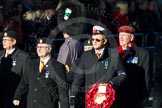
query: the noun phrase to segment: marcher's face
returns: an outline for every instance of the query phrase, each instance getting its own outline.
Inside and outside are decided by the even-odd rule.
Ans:
[[[16,40],[9,37],[3,37],[2,44],[3,44],[3,48],[7,50],[11,50],[16,43]]]
[[[127,47],[130,42],[133,41],[134,35],[129,33],[121,32],[119,34],[119,44],[123,47]]]
[[[54,12],[52,9],[46,9],[45,12],[45,16],[47,16],[51,18],[53,16]]]
[[[92,44],[94,49],[99,50],[103,48],[107,42],[107,40],[108,39],[104,38],[104,36],[99,34],[100,35],[93,35],[92,38]]]
[[[38,44],[37,47],[37,53],[40,58],[48,56],[50,54],[51,50],[52,49],[50,45],[46,44]]]

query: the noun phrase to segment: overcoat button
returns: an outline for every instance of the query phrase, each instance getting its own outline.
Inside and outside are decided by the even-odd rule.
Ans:
[[[34,98],[33,102],[36,103],[36,100]]]
[[[34,91],[37,91],[37,88],[35,88]]]

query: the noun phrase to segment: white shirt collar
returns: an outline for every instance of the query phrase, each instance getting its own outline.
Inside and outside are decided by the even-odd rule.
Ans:
[[[102,48],[100,52],[101,56],[102,56],[103,53],[105,48]],[[97,54],[96,48],[95,50],[95,54]]]
[[[12,54],[13,51],[14,53],[15,48],[11,49],[13,50],[7,51],[6,49],[6,53],[11,54]]]
[[[52,56],[49,56],[44,59],[44,64],[46,64],[49,60],[51,57]],[[40,61],[41,63],[41,60]]]

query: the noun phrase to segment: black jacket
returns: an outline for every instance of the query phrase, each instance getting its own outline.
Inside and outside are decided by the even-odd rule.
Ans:
[[[21,81],[16,91],[14,98],[15,99],[21,100],[21,96],[28,90],[27,104],[27,108],[58,108],[58,101],[60,101],[61,108],[68,108],[68,90],[66,84],[66,76],[65,72],[64,65],[51,58],[47,63],[46,66],[45,70],[40,73],[39,70],[39,59],[32,60],[29,64],[27,64],[24,70],[24,74],[25,73],[21,80]]]
[[[98,59],[96,54],[95,53],[94,49],[91,50],[83,53],[81,57],[80,62],[78,66],[76,71],[77,73],[74,78],[73,84],[72,85],[71,96],[76,96],[78,92],[78,90],[80,91],[84,89],[78,87],[83,83],[83,80],[85,83],[85,90],[86,92],[89,87],[97,82],[108,82],[112,84],[114,88],[115,87],[121,86],[120,85],[126,77],[126,75],[124,71],[124,69],[120,61],[118,53],[116,49],[108,48],[106,47],[100,59]]]
[[[1,102],[0,107],[5,108],[12,108],[14,107],[12,103],[12,100],[17,87],[20,81],[20,79],[23,74],[23,68],[25,65],[30,59],[29,55],[23,51],[17,48],[15,48],[15,49],[12,53],[12,54],[7,57],[5,57],[6,50],[5,52],[5,50],[1,50],[0,53],[0,68],[1,66],[0,73],[0,86],[1,84],[0,93],[0,100]]]
[[[127,75],[127,79],[126,81],[121,87],[119,92],[120,102],[119,108],[141,108],[142,105],[144,100],[148,95],[150,89],[152,77],[151,65],[151,61],[149,53],[146,49],[139,47],[135,45],[134,45],[132,49],[134,53],[130,54],[123,62],[124,65],[126,70]]]

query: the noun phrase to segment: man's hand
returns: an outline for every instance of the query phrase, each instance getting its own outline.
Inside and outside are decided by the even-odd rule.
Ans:
[[[19,106],[20,102],[19,100],[13,100],[13,104],[16,106]]]
[[[75,104],[75,96],[70,96],[69,102],[70,106],[74,106]]]

